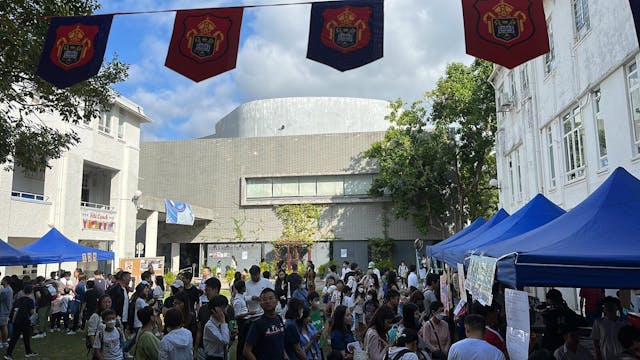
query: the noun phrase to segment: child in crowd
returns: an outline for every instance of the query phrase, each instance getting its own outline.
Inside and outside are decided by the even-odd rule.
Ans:
[[[59,297],[52,301],[51,308],[51,322],[50,331],[61,331],[60,326],[60,321],[63,320],[64,329],[65,333],[69,331],[69,316],[67,311],[69,302],[73,300],[73,296],[70,294],[70,290],[68,288],[64,288],[63,295]]]
[[[122,330],[116,326],[116,314],[111,308],[103,311],[101,315],[104,326],[104,330],[99,331],[98,336],[95,337],[93,346],[94,352],[94,358],[98,360],[123,360],[123,353],[121,345],[121,337],[123,337]]]

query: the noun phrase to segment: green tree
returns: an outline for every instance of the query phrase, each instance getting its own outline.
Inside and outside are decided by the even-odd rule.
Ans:
[[[126,79],[128,67],[116,59],[104,64],[99,74],[90,79],[66,89],[57,89],[37,76],[36,72],[50,21],[42,18],[48,16],[92,15],[99,7],[98,0],[79,0],[75,1],[53,0],[14,0],[0,2],[0,103],[3,108],[0,112],[0,163],[10,166],[17,164],[30,171],[43,170],[48,164],[48,160],[61,157],[64,152],[78,143],[79,137],[74,131],[64,132],[52,128],[38,118],[38,114],[49,113],[58,114],[63,121],[77,123],[82,120],[96,118],[103,109],[108,109],[113,101],[113,94],[109,86]]]
[[[276,217],[280,220],[283,226],[282,235],[279,240],[312,244],[319,230],[319,224],[321,209],[318,205],[306,204],[296,204],[294,205],[288,205],[276,206],[275,211]]]
[[[488,81],[492,68],[491,64],[477,59],[469,66],[459,63],[448,64],[445,76],[438,80],[435,90],[426,93],[424,101],[417,101],[409,105],[400,100],[391,104],[391,111],[387,118],[392,124],[382,141],[375,142],[365,155],[377,162],[381,172],[372,185],[371,194],[379,196],[388,193],[392,199],[393,213],[397,218],[410,219],[423,234],[434,228],[447,233],[459,231],[468,221],[480,216],[489,216],[495,209],[498,193],[489,187],[489,180],[495,176],[495,155],[493,151],[496,129],[494,91]]]

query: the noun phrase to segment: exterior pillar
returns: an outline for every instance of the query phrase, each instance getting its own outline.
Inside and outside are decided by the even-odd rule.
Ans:
[[[145,257],[155,257],[157,254],[157,244],[158,222],[158,211],[153,211],[147,218],[145,224],[146,228],[145,235]]]
[[[172,259],[171,266],[171,271],[177,274],[179,272],[180,248],[180,244],[178,243],[172,243],[171,246],[171,261]]]

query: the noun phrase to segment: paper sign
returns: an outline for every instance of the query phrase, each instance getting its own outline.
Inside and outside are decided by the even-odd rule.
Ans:
[[[459,285],[460,293],[460,299],[464,301],[465,303],[468,301],[466,292],[465,287],[464,264],[457,264],[458,276]]]
[[[342,258],[346,258],[347,256],[347,249],[341,249],[340,252],[341,255],[339,256]]]
[[[528,359],[528,354],[530,338],[530,325],[529,306],[528,293],[523,291],[519,291],[511,289],[505,289],[505,302],[507,325],[507,335],[506,339],[510,360],[524,360]]]
[[[82,258],[82,262],[87,262],[87,254],[85,253],[83,253],[81,254]]]
[[[492,292],[497,262],[496,258],[472,255],[470,261],[468,276],[465,283],[465,287],[477,301],[486,306],[491,305],[493,298]]]
[[[242,251],[241,256],[241,257],[243,260],[247,260],[248,258],[248,251]]]

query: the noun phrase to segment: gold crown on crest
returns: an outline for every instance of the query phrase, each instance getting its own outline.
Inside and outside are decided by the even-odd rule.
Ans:
[[[504,0],[500,0],[500,2],[493,7],[493,10],[495,14],[499,17],[505,17],[510,16],[514,9],[514,7],[509,4],[505,3]]]
[[[78,26],[68,34],[69,38],[72,42],[81,42],[84,37],[85,39],[85,33],[81,30],[79,26]]]
[[[216,26],[214,22],[212,22],[207,16],[207,18],[198,24],[197,27],[201,34],[211,34],[216,28]]]
[[[339,21],[341,25],[352,25],[356,19],[356,15],[347,8],[347,9],[338,15],[337,18]]]

